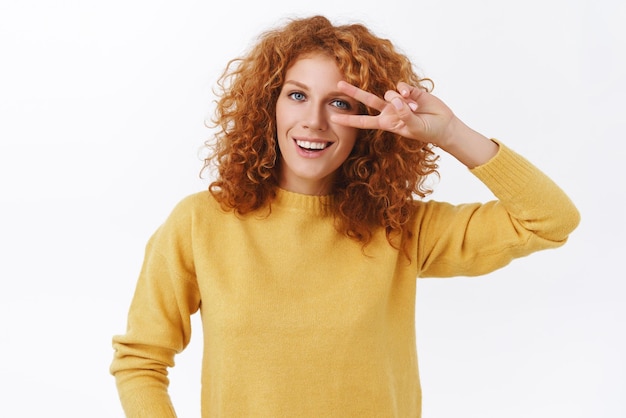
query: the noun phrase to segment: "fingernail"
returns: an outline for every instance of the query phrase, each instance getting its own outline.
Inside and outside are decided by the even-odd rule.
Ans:
[[[393,100],[392,98],[392,103],[397,110],[401,110],[403,107],[403,105],[402,100],[401,100],[398,98],[394,98]]]
[[[412,111],[416,111],[418,107],[416,103],[410,102],[409,101],[408,105]]]

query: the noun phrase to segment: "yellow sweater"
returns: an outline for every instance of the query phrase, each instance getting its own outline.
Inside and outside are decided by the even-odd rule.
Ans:
[[[490,188],[499,201],[455,206],[439,202],[417,202],[412,224],[411,263],[388,244],[383,231],[379,231],[364,252],[360,244],[338,233],[327,210],[332,198],[300,195],[280,190],[270,210],[242,217],[221,210],[208,192],[197,193],[183,200],[148,242],[145,259],[130,310],[126,335],[113,337],[115,356],[111,366],[127,417],[175,417],[167,390],[167,368],[174,366],[174,355],[184,349],[190,338],[190,315],[201,310],[204,344],[202,371],[202,417],[421,417],[421,395],[416,351],[414,315],[416,278],[485,274],[531,252],[561,246],[580,220],[576,208],[554,183],[524,159],[501,144],[497,157],[471,171]]]

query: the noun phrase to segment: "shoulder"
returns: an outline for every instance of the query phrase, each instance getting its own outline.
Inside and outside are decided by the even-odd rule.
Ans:
[[[421,218],[438,214],[443,213],[453,213],[459,209],[460,207],[465,205],[457,205],[444,201],[415,199],[411,201],[411,207],[414,218]]]
[[[224,215],[224,211],[222,211],[219,204],[213,197],[209,191],[205,190],[188,195],[179,200],[175,205],[160,228],[160,230],[168,234],[188,234],[193,230],[204,226],[208,223],[215,223],[219,217]]]
[[[208,212],[221,211],[219,203],[215,199],[208,190],[201,191],[191,194],[184,197],[175,205],[170,216],[177,217],[187,217],[205,214]]]
[[[454,204],[449,202],[433,200],[416,200],[412,202],[413,210],[408,228],[416,235],[424,235],[432,237],[437,237],[444,231],[451,230],[457,228],[466,229],[468,223],[477,212],[482,210],[483,207],[492,205],[496,201],[482,202],[473,202]],[[490,214],[495,217],[495,212]]]
[[[183,248],[189,248],[194,236],[209,236],[209,232],[220,228],[220,225],[224,223],[224,217],[227,216],[226,212],[222,211],[219,204],[213,197],[210,192],[207,190],[194,193],[181,198],[174,206],[170,213],[156,230],[151,238],[150,243],[164,251],[163,248],[177,248],[176,252]]]

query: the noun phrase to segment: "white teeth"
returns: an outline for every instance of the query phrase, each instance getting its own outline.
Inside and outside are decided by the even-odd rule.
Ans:
[[[296,140],[296,143],[299,147],[307,149],[316,150],[322,150],[326,148],[328,144],[327,142],[313,142],[300,140]]]

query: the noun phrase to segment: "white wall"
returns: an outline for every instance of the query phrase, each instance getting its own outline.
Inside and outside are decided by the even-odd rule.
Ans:
[[[3,0],[0,4],[0,261],[0,375],[5,383],[0,410],[2,416],[122,417],[109,367],[112,356],[111,335],[124,331],[126,314],[147,239],[181,197],[207,186],[198,176],[200,146],[211,133],[202,125],[211,108],[212,86],[228,59],[240,54],[260,32],[287,15],[325,14],[338,22],[363,21],[380,35],[393,39],[436,84],[436,92],[471,126],[512,146],[550,174],[570,195],[582,212],[583,222],[564,248],[531,256],[487,277],[420,281],[418,288],[417,329],[426,418],[471,417],[626,417],[625,321],[623,260],[625,253],[625,133],[626,5],[618,0],[440,1],[318,1],[307,7],[291,1],[241,2],[112,0],[107,2]],[[172,395],[181,417],[199,417],[199,332],[172,372]],[[490,199],[486,189],[452,159],[442,159],[442,177],[432,198],[456,202]]]

